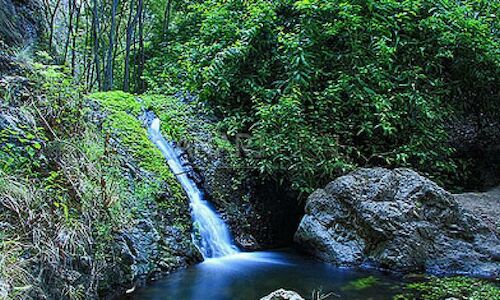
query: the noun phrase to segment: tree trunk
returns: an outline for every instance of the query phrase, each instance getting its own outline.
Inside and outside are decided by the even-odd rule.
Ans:
[[[144,37],[143,33],[144,29],[144,11],[143,6],[144,0],[139,0],[138,10],[139,18],[139,29],[138,27],[139,33],[139,62],[137,68],[137,75],[136,79],[137,83],[137,92],[140,92],[139,93],[144,91],[144,83],[142,79],[145,61],[144,44]]]
[[[125,52],[124,75],[123,91],[128,92],[130,89],[130,53],[132,42],[132,38],[136,22],[138,18],[138,13],[136,12],[134,16],[134,6],[135,0],[130,0],[130,7],[128,20],[127,25],[126,37]]]
[[[94,55],[95,73],[97,78],[98,88],[100,90],[102,90],[102,85],[100,73],[100,69],[99,46],[99,34],[100,30],[99,21],[99,17],[98,12],[99,14],[98,0],[93,0],[93,49]]]
[[[116,20],[116,15],[117,7],[119,3],[119,0],[113,0],[111,14],[111,26],[109,34],[109,43],[107,56],[106,69],[106,76],[104,89],[107,91],[113,88],[113,50],[115,42]]]
[[[73,21],[74,15],[76,8],[76,1],[74,0],[70,0],[68,3],[68,15],[69,21],[67,34],[65,43],[63,59],[63,63],[66,63],[68,52],[69,47],[72,35],[73,35]]]
[[[72,37],[72,47],[71,51],[72,55],[71,60],[71,74],[74,79],[75,77],[76,71],[76,54],[77,56],[76,49],[76,41],[79,29],[80,23],[80,16],[83,3],[84,2],[80,2],[77,9],[76,14],[76,22],[74,30]],[[84,48],[84,51],[86,51],[86,48]],[[75,1],[75,6],[76,4],[76,0]],[[85,45],[86,47],[86,42]]]
[[[51,51],[55,50],[53,48],[53,42],[54,28],[55,20],[59,6],[61,2],[61,0],[57,0],[54,6],[53,10],[51,10],[50,5],[50,1],[46,0],[47,11],[46,16],[50,19],[48,20],[49,26],[49,50]]]
[[[164,13],[163,28],[163,38],[166,39],[169,28],[171,13],[172,0],[167,0],[167,1]]]

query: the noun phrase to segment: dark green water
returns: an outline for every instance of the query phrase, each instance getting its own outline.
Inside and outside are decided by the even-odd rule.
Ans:
[[[390,299],[401,290],[401,282],[397,277],[374,271],[358,270],[339,268],[316,261],[300,255],[291,250],[247,253],[216,259],[211,259],[190,268],[175,273],[162,280],[123,298],[123,299],[158,300],[162,299],[189,300],[256,300],[279,288],[294,290],[307,299],[311,299],[311,293],[315,290],[321,290],[325,293],[332,292],[336,295],[326,299]]]

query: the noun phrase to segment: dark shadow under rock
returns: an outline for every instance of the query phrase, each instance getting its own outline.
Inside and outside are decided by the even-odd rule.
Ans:
[[[478,116],[470,114],[466,116],[459,116],[452,122],[448,126],[448,133],[450,137],[450,144],[456,151],[454,156],[468,164],[467,172],[457,184],[466,190],[486,190],[492,188],[500,183],[500,123],[498,116],[483,114]]]
[[[186,150],[185,161],[193,167],[190,175],[203,191],[207,197],[230,227],[237,245],[244,250],[255,250],[280,247],[292,244],[294,234],[302,216],[303,206],[298,202],[296,193],[273,181],[262,182],[252,169],[238,169],[232,161],[233,157],[226,151],[215,146],[213,133],[202,126],[193,126],[189,129],[192,140],[182,146]],[[199,119],[193,120],[190,124],[209,124],[215,122],[199,115]]]

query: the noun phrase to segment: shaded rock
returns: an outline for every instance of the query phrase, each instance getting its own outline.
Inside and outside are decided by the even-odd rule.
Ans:
[[[124,234],[134,256],[134,263],[132,266],[133,273],[136,278],[146,277],[150,271],[150,264],[155,261],[159,254],[158,243],[160,239],[160,235],[150,219],[141,219],[136,226],[132,227],[129,231]]]
[[[259,300],[305,300],[299,294],[293,291],[286,290],[282,289],[279,289],[264,297]]]
[[[156,201],[151,201],[147,206],[137,213],[136,217],[127,229],[116,234],[110,250],[114,255],[114,260],[109,262],[107,269],[103,271],[100,293],[103,298],[111,298],[124,292],[132,287],[140,287],[153,280],[159,279],[166,274],[201,261],[202,257],[193,244],[189,232],[181,231],[178,227],[170,225],[166,219],[171,218],[171,212],[157,205]],[[185,217],[186,215],[185,226],[189,227],[191,223],[187,204],[186,202]],[[169,198],[168,193],[162,196]]]
[[[459,184],[467,190],[486,190],[499,184],[500,182],[500,123],[498,115],[492,113],[476,115],[470,113],[464,116],[457,116],[449,124],[447,130],[449,137],[449,142],[450,146],[457,150],[453,156],[468,162],[468,173]]]
[[[499,276],[500,265],[497,259],[500,245],[497,237],[485,224],[459,205],[453,196],[428,179],[409,169],[401,169],[389,170],[381,168],[361,169],[341,177],[310,195],[305,208],[305,214],[295,235],[295,241],[305,251],[324,261],[341,265],[369,265],[401,271],[419,271],[424,270],[436,273],[461,273],[488,276]]]
[[[192,125],[188,129],[191,140],[178,142],[179,147],[184,149],[187,159],[193,166],[190,176],[204,191],[209,201],[213,203],[219,213],[230,228],[236,243],[241,248],[247,250],[255,250],[283,246],[291,243],[302,214],[302,207],[297,200],[297,194],[275,182],[262,182],[257,180],[258,176],[249,168],[236,168],[232,162],[233,157],[226,151],[217,146],[215,140],[227,140],[226,136],[214,136],[214,132],[206,128],[217,121],[204,114],[199,114],[188,124]],[[186,96],[178,95],[183,102],[192,102],[191,95]],[[243,151],[241,148],[236,151]]]
[[[481,193],[474,192],[458,194],[454,195],[456,200],[461,206],[469,211],[477,218],[481,219],[490,229],[490,230],[495,231],[498,236],[500,228],[500,185],[499,187],[494,188],[489,191]]]
[[[0,50],[0,77],[2,77],[5,75],[13,73],[18,71],[19,67],[14,58],[4,53]]]
[[[36,0],[27,0],[23,1],[17,0],[0,0],[0,40],[5,42],[9,46],[26,44],[40,36],[42,28],[42,11],[41,3]]]

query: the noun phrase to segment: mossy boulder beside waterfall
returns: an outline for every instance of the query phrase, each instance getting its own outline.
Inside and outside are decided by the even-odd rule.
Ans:
[[[308,199],[305,210],[305,214],[295,235],[295,241],[305,251],[324,261],[341,265],[369,265],[401,271],[425,271],[435,273],[456,273],[495,277],[500,274],[499,252],[499,239],[483,222],[461,207],[452,195],[430,180],[409,169],[394,169],[374,168],[359,170],[337,179],[325,187],[314,192]]]

